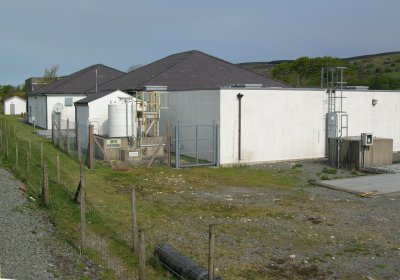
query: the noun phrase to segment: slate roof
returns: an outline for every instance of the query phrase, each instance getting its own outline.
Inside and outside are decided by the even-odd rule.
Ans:
[[[75,102],[74,103],[74,104],[79,105],[83,105],[87,104],[92,101],[96,100],[109,94],[114,91],[103,91],[101,92],[90,94],[85,98],[79,100]]]
[[[97,81],[98,85],[107,82],[120,76],[126,73],[101,64],[96,64],[83,69],[70,75],[66,77],[39,88],[27,94],[30,95],[45,94],[75,94],[84,93],[90,89],[95,88],[96,84],[96,68],[97,70]]]
[[[100,91],[106,91],[119,89],[124,91],[135,90],[141,90],[147,85],[168,86],[168,91],[198,90],[213,89],[219,89],[220,87],[229,86],[233,84],[261,84],[265,87],[291,87],[286,84],[239,67],[231,63],[198,51],[190,51],[171,55],[135,70],[131,72],[103,84],[99,88]]]

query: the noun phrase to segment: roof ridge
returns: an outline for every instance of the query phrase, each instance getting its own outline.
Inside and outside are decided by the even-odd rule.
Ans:
[[[148,81],[160,75],[166,71],[172,68],[187,58],[192,55],[195,51],[191,50],[193,51],[189,51],[173,54],[171,55],[166,57],[159,60],[158,61],[165,59],[172,56],[186,54],[181,58],[179,59],[175,62],[166,67],[162,70],[157,73],[151,77],[139,83],[141,85],[145,84]]]
[[[83,73],[82,72],[86,71],[98,65],[99,64],[94,64],[96,65],[92,65],[80,70],[73,73],[59,80],[56,80],[48,84],[41,88],[37,89],[37,90],[42,92],[40,93],[45,93],[45,91],[52,91],[56,89],[75,78],[81,76],[79,75]],[[56,85],[52,85],[56,82],[60,82]],[[35,91],[30,92],[33,93],[35,93]]]
[[[255,72],[241,67],[235,64],[214,56],[200,51],[195,51],[195,50],[191,52],[197,52],[210,57],[216,59],[220,61],[231,65],[242,70],[244,70],[251,73],[267,79],[269,79],[289,86],[291,87],[293,86],[289,84],[278,80],[273,78],[267,77],[258,73]]]

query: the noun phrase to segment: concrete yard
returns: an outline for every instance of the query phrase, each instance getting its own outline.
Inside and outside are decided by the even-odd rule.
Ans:
[[[360,194],[372,192],[376,194],[389,194],[400,193],[400,164],[393,164],[395,165],[386,166],[379,168],[390,171],[395,173],[390,174],[372,175],[357,177],[353,178],[339,179],[327,181],[320,181],[318,185],[334,189],[348,192],[353,193]]]

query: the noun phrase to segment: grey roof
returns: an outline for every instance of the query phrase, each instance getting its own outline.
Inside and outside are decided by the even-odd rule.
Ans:
[[[84,105],[89,103],[90,102],[105,96],[114,91],[103,91],[101,92],[90,94],[85,98],[79,100],[73,103],[76,105]]]
[[[197,90],[208,89],[216,89],[234,84],[261,84],[265,87],[290,87],[289,85],[244,69],[233,64],[220,59],[198,51],[190,51],[171,55],[162,59],[137,69],[131,72],[103,84],[99,88],[100,91],[105,90],[140,90],[149,85],[159,85],[168,86],[169,91]]]
[[[112,68],[111,68],[101,64],[96,64],[83,69],[68,76],[62,79],[53,82],[49,84],[39,88],[29,93],[30,95],[41,94],[75,94],[84,93],[90,89],[95,88],[96,84],[96,68],[97,70],[97,81],[98,85],[107,82],[120,76],[126,73]]]

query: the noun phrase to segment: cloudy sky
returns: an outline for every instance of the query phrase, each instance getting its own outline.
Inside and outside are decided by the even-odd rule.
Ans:
[[[42,76],[45,68],[55,64],[60,66],[59,75],[70,74],[92,64],[100,63],[125,71],[131,65],[146,64],[174,53],[196,49],[232,62],[268,61],[282,59],[295,59],[301,56],[325,56],[347,57],[400,50],[399,0],[204,0],[200,1],[182,0],[149,0],[143,1],[127,0],[0,0],[0,85],[9,84],[17,85],[23,83],[26,78],[33,76]]]

